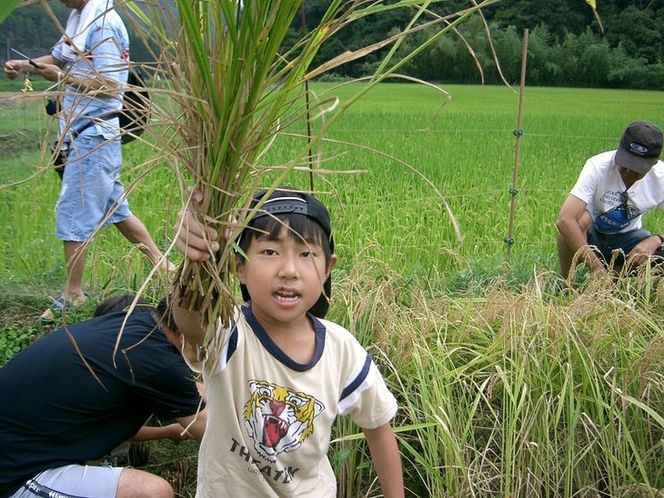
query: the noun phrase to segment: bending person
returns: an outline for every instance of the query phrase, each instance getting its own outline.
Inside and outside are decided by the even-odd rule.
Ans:
[[[57,330],[37,341],[0,368],[0,391],[4,394],[0,407],[0,498],[31,498],[38,496],[73,496],[157,498],[174,496],[170,484],[160,477],[137,469],[103,466],[86,466],[84,462],[98,459],[126,440],[170,436],[172,427],[151,435],[139,430],[152,413],[162,420],[174,419],[196,439],[202,439],[206,421],[206,410],[200,410],[202,403],[197,386],[181,354],[182,336],[175,328],[164,299],[156,309],[134,311],[127,317],[124,312],[111,313]]]
[[[567,279],[575,256],[579,252],[579,262],[585,263],[593,274],[605,273],[608,263],[614,258],[615,265],[622,266],[627,259],[632,266],[639,266],[654,256],[664,257],[664,235],[651,233],[643,228],[642,215],[653,208],[664,209],[664,163],[659,161],[663,139],[662,131],[655,125],[646,121],[636,121],[627,126],[621,138],[618,149],[602,153],[588,159],[574,187],[562,206],[556,224],[559,233],[557,243],[561,274]]]

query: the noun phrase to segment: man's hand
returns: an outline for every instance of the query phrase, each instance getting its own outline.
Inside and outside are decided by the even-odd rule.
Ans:
[[[584,261],[586,265],[590,271],[593,278],[600,278],[607,273],[607,270],[602,259],[600,258],[592,247],[588,245],[584,245],[579,251],[579,254],[582,261]]]
[[[642,240],[626,255],[626,260],[628,269],[634,269],[645,264],[647,261],[661,245],[661,240],[658,235],[653,235]]]
[[[29,73],[32,66],[30,64],[27,60],[15,59],[6,61],[4,65],[4,71],[7,77],[11,80],[15,79],[22,73]]]
[[[187,440],[193,439],[193,436],[187,431],[178,423],[174,423],[161,427],[164,431],[164,438],[166,438],[174,441]]]
[[[210,258],[211,254],[219,250],[219,243],[217,242],[218,234],[216,230],[198,221],[190,208],[190,203],[178,213],[175,228],[175,232],[176,239],[175,244],[178,250],[187,258],[194,261],[204,261]],[[202,200],[202,193],[194,190],[191,194],[191,202],[199,205]]]

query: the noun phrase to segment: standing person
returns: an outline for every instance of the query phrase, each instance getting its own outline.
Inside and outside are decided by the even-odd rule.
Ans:
[[[87,242],[99,224],[113,224],[128,241],[138,245],[154,265],[162,264],[166,269],[171,267],[156,245],[143,223],[130,212],[124,189],[118,176],[122,161],[119,122],[116,112],[122,108],[122,90],[127,80],[129,47],[127,31],[120,17],[113,9],[113,0],[60,0],[64,5],[72,9],[63,36],[56,44],[51,54],[29,60],[8,60],[3,69],[10,79],[14,79],[21,73],[38,74],[49,81],[58,82],[63,91],[60,127],[70,150],[63,176],[61,189],[56,208],[56,237],[63,241],[67,278],[63,292],[41,316],[46,320],[51,320],[68,305],[81,305],[86,299],[82,286]],[[71,132],[79,130],[79,134],[72,140]]]
[[[556,224],[559,233],[557,243],[561,273],[564,278],[568,278],[574,257],[579,252],[579,262],[584,262],[593,274],[605,273],[608,264],[615,255],[615,263],[621,267],[628,257],[630,266],[640,265],[648,261],[650,256],[664,257],[664,235],[651,233],[643,228],[642,214],[654,208],[664,209],[664,163],[658,160],[662,150],[663,138],[662,131],[655,124],[645,121],[636,121],[626,126],[617,149],[599,154],[588,159],[574,187],[562,206]]]
[[[209,407],[210,421],[201,445],[199,456],[197,498],[212,498],[220,496],[275,497],[295,496],[325,498],[336,497],[336,480],[327,456],[333,423],[337,415],[349,415],[364,431],[384,497],[403,497],[404,493],[400,455],[390,423],[397,410],[397,403],[368,353],[345,328],[324,319],[330,293],[330,273],[336,262],[329,215],[325,207],[312,196],[298,191],[275,190],[239,237],[237,269],[243,293],[250,300],[236,310],[230,328],[219,327],[209,345],[205,347],[199,312],[173,307],[174,319],[185,337],[185,357],[192,368],[202,372]],[[177,247],[191,260],[203,262],[217,247],[215,230],[199,225],[186,210],[180,217],[188,231],[181,230],[176,239]],[[253,200],[254,204],[264,195],[262,191]]]
[[[131,300],[112,298],[99,306],[97,314],[105,314],[55,331],[34,343],[0,368],[0,498],[31,498],[40,496],[112,498],[117,497],[152,498],[173,497],[170,483],[159,477],[136,469],[105,466],[87,466],[84,462],[98,460],[124,441],[178,437],[172,424],[161,428],[142,426],[153,413],[162,420],[176,419],[183,434],[185,428],[195,439],[201,439],[205,428],[206,410],[197,413],[201,405],[199,391],[181,354],[182,336],[176,331],[164,299],[157,308],[139,307],[128,318],[124,312],[112,312]]]

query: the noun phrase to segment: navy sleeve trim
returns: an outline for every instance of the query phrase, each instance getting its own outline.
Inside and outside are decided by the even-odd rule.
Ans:
[[[226,363],[228,363],[233,355],[237,348],[238,340],[238,331],[237,324],[235,324],[231,332],[229,339],[228,346],[226,354]]]
[[[364,364],[361,370],[357,376],[353,379],[349,385],[344,388],[341,394],[339,401],[341,401],[347,397],[359,387],[366,379],[368,375],[372,361],[371,356],[367,353]]]

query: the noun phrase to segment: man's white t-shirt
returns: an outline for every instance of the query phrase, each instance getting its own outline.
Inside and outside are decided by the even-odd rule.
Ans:
[[[664,165],[663,161],[658,161],[644,177],[636,182],[628,189],[621,178],[618,166],[614,162],[615,151],[609,151],[594,156],[587,160],[574,187],[570,193],[586,203],[593,220],[595,228],[601,233],[623,233],[642,227],[642,214],[656,207],[664,208]]]

